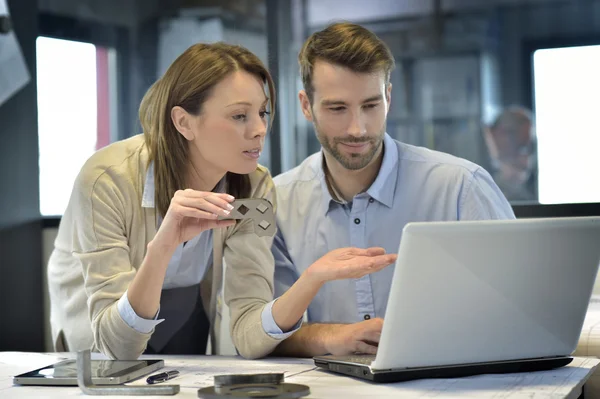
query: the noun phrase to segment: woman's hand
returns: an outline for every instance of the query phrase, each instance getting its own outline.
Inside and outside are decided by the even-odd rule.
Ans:
[[[192,239],[203,231],[214,228],[233,226],[236,220],[217,220],[219,216],[228,217],[233,207],[230,202],[234,201],[234,197],[224,193],[205,192],[189,189],[177,191],[174,195],[166,214],[152,243],[168,250],[173,250],[179,245]]]

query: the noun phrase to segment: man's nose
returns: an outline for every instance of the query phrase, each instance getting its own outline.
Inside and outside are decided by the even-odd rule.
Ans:
[[[361,137],[367,134],[366,124],[364,119],[360,113],[352,113],[350,124],[348,128],[348,134],[355,137]]]

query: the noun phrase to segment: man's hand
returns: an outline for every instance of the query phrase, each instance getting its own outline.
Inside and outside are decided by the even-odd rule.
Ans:
[[[348,355],[356,353],[371,354],[376,354],[380,338],[384,320],[380,318],[376,318],[352,324],[342,325],[328,337],[325,345],[327,352],[333,355]]]
[[[384,319],[377,318],[366,321],[350,324],[305,324],[295,333],[280,343],[272,355],[277,356],[311,357],[329,354],[340,355],[348,355],[356,353],[376,354]]]
[[[273,319],[282,331],[289,331],[300,319],[323,284],[329,281],[344,279],[357,279],[369,274],[380,270],[396,261],[397,254],[386,254],[384,248],[375,247],[364,249],[350,247],[333,250],[323,256],[311,265],[300,277],[274,304],[272,309]]]
[[[312,280],[320,284],[330,281],[344,279],[356,279],[380,270],[396,261],[397,254],[386,254],[383,248],[376,247],[364,249],[349,247],[347,248],[342,248],[331,251],[323,256],[310,266],[306,271],[307,276]]]

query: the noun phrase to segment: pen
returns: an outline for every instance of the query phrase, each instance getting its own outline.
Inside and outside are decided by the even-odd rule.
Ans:
[[[171,370],[173,371],[169,371],[157,374],[150,376],[146,380],[148,384],[154,384],[164,382],[171,379],[176,377],[179,375],[179,371],[175,370]]]

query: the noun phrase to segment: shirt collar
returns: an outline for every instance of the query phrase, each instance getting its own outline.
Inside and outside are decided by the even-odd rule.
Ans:
[[[321,189],[321,202],[320,204],[321,214],[326,215],[329,210],[331,203],[334,202],[329,190],[327,184],[324,172],[324,159],[323,148],[321,151],[310,158],[309,165],[319,182]]]
[[[398,147],[393,139],[386,133],[384,137],[384,153],[382,162],[377,177],[367,191],[370,196],[376,200],[391,209],[393,201],[398,175]]]
[[[398,148],[394,140],[385,132],[383,144],[383,159],[377,177],[367,191],[368,195],[389,208],[393,206],[393,200],[398,174]],[[326,179],[324,165],[324,155],[322,149],[320,154],[312,159],[311,166],[316,173],[321,185],[322,199],[320,206],[322,215],[326,215],[330,209],[333,203],[340,203],[332,198]]]
[[[155,208],[155,192],[154,167],[153,162],[150,162],[147,169],[146,174],[143,193],[142,198],[142,202],[141,206],[144,208]]]
[[[144,208],[155,208],[155,187],[154,170],[154,166],[153,162],[150,162],[147,169],[145,180],[141,206]],[[216,187],[214,192],[225,192],[226,178],[227,177],[223,177]]]

